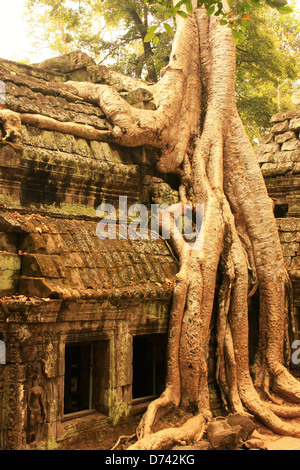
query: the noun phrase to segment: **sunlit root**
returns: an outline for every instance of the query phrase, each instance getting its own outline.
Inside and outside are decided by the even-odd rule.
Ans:
[[[201,414],[189,419],[183,426],[176,428],[168,428],[147,436],[138,441],[134,444],[130,446],[127,450],[159,450],[170,449],[177,444],[184,442],[190,444],[198,440],[199,436],[203,435],[203,428],[206,424],[206,420],[202,414]]]

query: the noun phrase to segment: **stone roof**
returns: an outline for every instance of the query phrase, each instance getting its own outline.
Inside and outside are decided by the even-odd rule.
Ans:
[[[0,80],[5,83],[6,101],[0,108],[17,113],[21,118],[20,139],[5,139],[4,121],[0,126],[0,267],[2,278],[0,297],[10,304],[15,303],[20,309],[20,303],[50,299],[50,303],[78,299],[97,303],[122,301],[123,305],[150,299],[168,304],[172,295],[173,278],[178,269],[177,263],[164,240],[100,240],[96,234],[97,222],[96,209],[102,202],[111,203],[117,208],[119,195],[128,197],[128,204],[138,202],[150,205],[150,185],[161,183],[154,175],[150,162],[154,152],[144,148],[131,149],[118,146],[101,137],[111,129],[111,125],[100,108],[78,97],[75,90],[64,84],[66,80],[86,79],[98,83],[111,83],[133,106],[149,108],[153,95],[140,88],[135,90],[129,78],[125,86],[119,75],[111,73],[104,67],[98,67],[89,57],[71,54],[64,58],[63,73],[57,69],[57,60],[31,66],[0,59]],[[75,135],[65,127],[64,131],[46,128],[35,120],[34,115],[50,118],[59,123],[76,124],[92,130],[92,138]],[[28,124],[23,121],[24,115],[33,117]]]
[[[112,83],[121,94],[133,105],[139,107],[148,107],[153,96],[145,90],[133,90],[130,80],[125,90],[118,74],[111,74],[104,66],[98,70],[98,75],[94,72],[92,76],[81,75],[87,73],[87,65],[65,74],[50,69],[51,60],[46,69],[41,66],[30,66],[0,59],[0,80],[5,83],[6,92],[5,105],[0,107],[18,113],[22,121],[25,115],[31,121],[21,126],[21,139],[13,145],[6,140],[1,140],[5,135],[0,122],[0,176],[1,180],[0,195],[0,203],[13,207],[31,206],[38,208],[40,204],[50,206],[54,204],[62,209],[62,205],[81,206],[84,213],[92,213],[104,198],[108,202],[115,201],[119,194],[127,196],[130,202],[148,202],[147,189],[151,172],[150,158],[153,158],[153,152],[143,148],[128,149],[108,142],[104,135],[111,129],[111,125],[100,108],[80,98],[75,90],[64,84],[68,79],[85,78],[102,82],[105,74],[106,83]],[[70,124],[75,124],[93,133],[93,137],[89,138],[74,134],[67,129]],[[47,129],[43,124],[35,122],[35,115],[52,119],[54,124],[53,129]],[[60,122],[67,126],[65,131],[55,129]],[[98,132],[99,138],[94,138]]]
[[[23,214],[1,212],[0,217],[0,230],[2,234],[2,246],[5,250],[0,252],[0,267],[2,276],[1,293],[5,295],[24,295],[28,297],[74,299],[78,298],[97,299],[119,296],[124,296],[133,300],[140,297],[163,298],[170,297],[173,278],[177,271],[177,264],[163,240],[100,240],[96,234],[97,221],[44,217],[38,214]]]

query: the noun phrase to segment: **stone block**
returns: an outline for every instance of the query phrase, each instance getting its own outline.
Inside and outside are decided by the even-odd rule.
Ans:
[[[294,218],[286,218],[284,219],[278,219],[277,222],[278,228],[280,232],[295,232],[300,231],[300,219]]]
[[[289,122],[288,120],[284,120],[286,121],[279,122],[274,125],[271,130],[272,133],[274,134],[278,134],[287,132],[289,129]],[[293,130],[295,129],[290,129]]]
[[[239,432],[243,435],[244,440],[248,439],[254,431],[255,429],[255,425],[251,418],[250,418],[239,413],[234,413],[236,414],[230,414],[227,418],[227,422],[231,427],[240,426],[243,430],[243,432]]]
[[[279,134],[275,136],[275,142],[279,143],[280,144],[285,142],[291,139],[297,138],[295,132],[291,131],[288,131],[282,134]]]
[[[261,169],[264,177],[269,177],[285,175],[287,173],[292,171],[293,169],[293,162],[288,162],[290,163],[273,163],[275,164],[270,163],[266,163],[262,165]]]
[[[0,232],[0,250],[3,251],[11,252],[16,253],[17,249],[17,235],[12,233],[10,233]]]
[[[273,141],[274,141],[274,137],[272,133],[269,133],[269,134],[263,137],[261,143],[262,144],[267,144]]]
[[[243,444],[243,447],[247,449],[260,449],[264,448],[264,441],[260,439],[256,438],[252,438],[254,439],[250,439]]]
[[[32,254],[24,254],[22,258],[22,275],[30,277],[60,278],[60,277],[53,260],[50,255]]]
[[[211,422],[210,422],[207,429],[207,433],[208,439],[213,450],[232,450],[236,448],[238,444],[239,439],[236,433],[226,422],[225,420],[216,420]]]
[[[19,292],[21,295],[25,295],[29,297],[49,298],[51,294],[59,294],[45,279],[41,278],[33,278],[21,277],[19,284]]]
[[[57,132],[55,133],[54,134],[54,138],[58,149],[61,151],[68,153],[72,153],[75,146],[75,137],[70,135]]]
[[[276,163],[291,163],[293,160],[293,151],[288,151],[288,150],[286,151],[277,151],[273,156],[273,162]]]
[[[300,116],[298,117],[296,117],[290,120],[289,127],[289,129],[293,131],[298,132],[300,131]]]
[[[18,254],[8,253],[4,252],[0,253],[0,269],[3,274],[5,271],[10,272],[19,271],[21,267],[21,258]]]
[[[105,155],[104,150],[101,144],[101,142],[95,141],[91,141],[90,144],[91,149],[93,158],[97,159],[102,161],[105,160]]]
[[[293,110],[285,112],[280,112],[271,117],[271,122],[273,123],[277,122],[281,122],[288,119],[288,120],[292,119],[296,117],[300,117],[300,111],[299,109],[297,110]]]
[[[19,274],[15,271],[8,271],[2,272],[0,268],[1,283],[0,290],[0,297],[4,296],[8,296],[17,293],[17,290],[19,278]]]
[[[300,174],[300,162],[296,162],[294,165],[293,172],[293,174]]]
[[[67,270],[67,276],[72,286],[73,287],[71,288],[84,289],[84,283],[81,276],[81,269],[76,268],[72,268]]]
[[[289,140],[283,143],[281,149],[283,151],[293,151],[297,150],[300,154],[300,141],[295,139],[293,140]]]
[[[266,152],[268,153],[257,152],[257,158],[259,163],[270,163],[274,161],[274,152]]]
[[[297,233],[293,232],[280,232],[279,235],[280,235],[280,239],[281,243],[288,243],[296,241],[300,241],[300,240],[297,240]]]
[[[299,243],[295,243],[282,243],[282,249],[284,256],[296,256],[299,251]]]
[[[76,137],[78,138],[75,138],[75,144],[73,147],[73,152],[84,157],[91,158],[92,154],[91,149],[88,143],[85,139],[80,138]]]
[[[300,256],[294,256],[291,261],[291,268],[294,269],[298,269],[296,270],[300,269]]]
[[[44,241],[42,236],[38,233],[30,233],[20,237],[18,247],[22,252],[27,253],[25,252],[32,253],[46,253],[46,249]]]
[[[18,168],[20,165],[20,160],[22,153],[21,148],[18,150],[10,145],[4,142],[0,142],[0,167],[5,168]]]

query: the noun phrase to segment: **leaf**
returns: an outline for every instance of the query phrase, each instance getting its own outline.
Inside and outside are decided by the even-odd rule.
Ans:
[[[164,27],[166,31],[170,36],[174,36],[174,32],[172,28],[169,24],[165,23],[164,22]]]
[[[206,4],[206,7],[207,15],[210,16],[214,13],[215,9],[214,5],[210,7],[209,8]]]
[[[159,45],[159,41],[160,41],[158,36],[156,35],[153,39],[153,44],[157,45],[158,43]]]
[[[242,20],[243,21],[247,21],[251,19],[250,14],[249,13],[245,15],[241,18]]]
[[[266,3],[270,6],[274,8],[278,8],[285,7],[287,4],[287,0],[266,0]]]
[[[177,11],[177,14],[182,17],[186,19],[188,17],[187,13],[181,10]]]
[[[175,10],[179,9],[181,6],[181,5],[185,3],[185,0],[181,0],[175,5],[174,9],[175,7]]]
[[[236,43],[240,40],[244,38],[244,35],[242,31],[240,31],[233,29],[232,32],[234,42]]]
[[[156,31],[157,27],[157,25],[155,26],[150,26],[147,31],[147,34],[150,34]]]
[[[156,33],[149,33],[148,35],[147,33],[144,39],[144,42],[147,42],[145,43],[149,42],[154,38],[155,34]]]
[[[186,3],[186,7],[187,11],[190,15],[193,15],[193,7],[190,1]]]
[[[227,20],[223,19],[220,20],[220,25],[226,25],[227,24]]]
[[[286,5],[288,6],[285,6],[277,8],[277,9],[280,14],[289,14],[293,12],[293,10],[290,6]]]

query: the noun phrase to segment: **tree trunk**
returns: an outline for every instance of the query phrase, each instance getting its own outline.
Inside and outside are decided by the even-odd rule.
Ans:
[[[151,89],[157,104],[156,111],[138,110],[129,106],[116,92],[104,85],[70,82],[82,96],[99,104],[114,125],[112,132],[116,142],[126,146],[150,145],[160,150],[160,157],[157,167],[160,172],[177,174],[180,178],[180,203],[204,204],[205,210],[204,224],[205,230],[203,249],[189,251],[184,240],[170,239],[180,261],[180,270],[176,277],[169,329],[167,385],[162,395],[150,404],[139,426],[137,443],[131,449],[170,447],[179,440],[191,441],[198,439],[205,422],[211,418],[208,383],[208,346],[213,305],[217,297],[217,378],[225,407],[234,412],[251,413],[277,433],[299,435],[292,426],[278,417],[299,416],[300,387],[298,381],[290,375],[283,363],[283,356],[286,326],[285,301],[285,290],[288,280],[272,207],[256,157],[244,130],[236,109],[234,94],[235,66],[235,50],[230,29],[220,25],[217,16],[207,17],[205,9],[194,6],[194,14],[186,19],[179,18],[170,62],[161,81]],[[256,389],[249,369],[248,318],[248,299],[258,288],[260,297],[260,321],[259,344],[254,370]],[[156,417],[172,406],[181,406],[196,412],[196,418],[178,431],[168,430],[158,436],[152,434]],[[277,405],[272,400],[274,392],[295,405]],[[217,285],[217,272],[221,273],[221,282]]]
[[[142,57],[147,69],[148,77],[149,82],[157,83],[157,76],[154,62],[153,57],[153,53],[152,48],[150,43],[143,42],[147,33],[148,25],[148,14],[146,6],[144,8],[144,23],[141,19],[138,14],[135,10],[129,10],[129,12],[133,21],[137,27],[141,35],[143,43],[143,47],[144,53]]]

